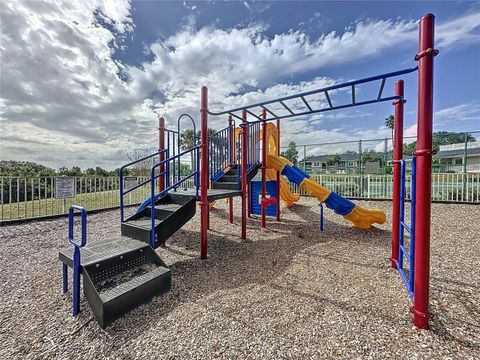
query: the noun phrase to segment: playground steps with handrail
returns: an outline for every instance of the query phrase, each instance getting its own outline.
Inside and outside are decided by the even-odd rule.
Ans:
[[[228,171],[212,183],[212,189],[219,189],[240,190],[241,188],[241,179],[239,175],[240,170],[238,165],[233,165],[235,166],[230,167]],[[247,173],[247,181],[250,181],[257,173],[260,165],[254,165]]]
[[[178,193],[173,192],[169,193],[160,199],[156,201],[154,213],[155,219],[155,229],[156,239],[155,248],[161,245],[195,215],[196,210],[195,203],[195,195],[183,194],[180,190]],[[148,206],[139,212],[126,219],[121,225],[121,231],[122,235],[145,242],[150,245],[151,237],[151,227],[152,223],[151,212],[151,206]]]
[[[81,272],[83,276],[83,291],[94,315],[103,329],[125,313],[138,306],[149,301],[153,297],[169,291],[171,284],[171,272],[166,265],[149,245],[143,242],[126,237],[118,237],[104,240],[92,239],[81,251]],[[59,259],[68,266],[72,268],[73,249],[69,248],[59,251]]]

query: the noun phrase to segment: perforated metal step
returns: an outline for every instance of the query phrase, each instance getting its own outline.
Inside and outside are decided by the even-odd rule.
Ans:
[[[83,276],[83,287],[85,296],[100,326],[104,328],[130,310],[148,301],[153,297],[169,290],[171,283],[171,273],[165,264],[150,246],[142,242],[124,237],[119,237],[106,240],[90,241],[81,251],[81,272]],[[60,251],[59,256],[60,260],[71,267],[72,263],[72,250],[66,249]]]

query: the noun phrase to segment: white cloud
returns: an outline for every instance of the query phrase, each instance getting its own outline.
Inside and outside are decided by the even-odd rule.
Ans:
[[[474,101],[462,104],[446,108],[441,109],[435,112],[434,117],[434,126],[444,127],[449,125],[468,122],[469,123],[475,125],[480,129],[480,101]]]
[[[153,54],[154,60],[139,67],[123,64],[112,59],[113,51],[121,45],[123,37],[131,35],[135,28],[130,15],[131,5],[129,1],[76,0],[63,3],[23,2],[5,2],[0,9],[2,13],[0,50],[2,54],[1,80],[1,157],[22,160],[28,159],[54,166],[77,164],[83,166],[98,165],[113,168],[120,165],[126,149],[155,146],[156,117],[160,114],[166,117],[169,125],[173,127],[179,114],[185,112],[198,116],[200,86],[208,85],[210,93],[210,110],[216,110],[321,87],[339,81],[321,75],[310,81],[289,84],[290,77],[330,65],[351,62],[380,56],[386,50],[416,42],[417,22],[408,20],[363,20],[354,24],[342,33],[330,32],[313,39],[300,31],[292,31],[270,37],[265,36],[266,24],[255,23],[242,28],[218,29],[210,26],[195,31],[195,17],[188,18],[184,27],[164,41],[146,45],[146,52]],[[318,125],[325,121],[334,121],[335,115],[320,115],[285,123],[283,142],[292,139],[300,143],[350,140],[369,136],[388,136],[388,129],[352,130],[347,133],[344,129],[318,130]],[[470,44],[478,39],[478,12],[438,25],[439,45]],[[223,126],[225,119],[212,119],[211,127]],[[267,10],[260,2],[247,3],[252,8],[258,4],[257,12]],[[322,99],[308,99],[315,106],[322,106]],[[373,38],[376,46],[367,46]],[[296,109],[304,105],[289,104]],[[125,82],[119,72],[128,77]]]

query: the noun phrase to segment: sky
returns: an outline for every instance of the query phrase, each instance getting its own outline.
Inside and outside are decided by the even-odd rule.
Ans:
[[[135,149],[154,149],[157,145],[158,116],[165,117],[168,128],[176,129],[178,115],[190,113],[199,124],[200,88],[204,85],[209,88],[209,109],[216,111],[415,66],[414,56],[418,49],[418,20],[428,11],[436,15],[436,48],[441,52],[435,59],[434,103],[434,131],[480,131],[480,1],[327,2],[194,1],[127,1],[71,0],[67,1],[1,1],[0,6],[0,160],[32,161],[56,168],[66,166],[117,168],[127,161],[127,153]],[[384,138],[391,135],[383,120],[394,111],[390,102],[376,104],[282,121],[282,143],[313,144],[328,142]],[[416,73],[405,75],[405,135],[416,135]],[[308,155],[356,150],[359,145],[308,146]],[[209,126],[219,130],[227,126],[226,117],[209,117]],[[357,88],[357,98],[377,91],[379,83]],[[386,83],[384,96],[393,95],[394,79]],[[340,91],[331,95],[333,101],[341,101],[348,93]],[[365,142],[366,147],[382,149],[382,141]],[[312,98],[312,105],[321,106],[322,99]]]

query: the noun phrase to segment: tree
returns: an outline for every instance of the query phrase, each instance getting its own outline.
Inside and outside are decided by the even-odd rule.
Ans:
[[[84,173],[85,176],[94,176],[95,174],[95,169],[91,168],[89,168],[85,170]]]
[[[389,115],[389,116],[385,118],[385,126],[390,129],[391,129],[391,135],[392,141],[393,143],[394,133],[394,128],[395,120],[394,115]]]
[[[97,166],[95,170],[95,174],[96,176],[105,177],[109,176],[109,172],[102,168]]]
[[[326,159],[326,164],[327,166],[331,166],[338,165],[341,160],[341,156],[339,154],[335,154]]]
[[[368,150],[370,151],[364,152],[362,153],[361,158],[362,163],[369,162],[374,162],[379,161],[379,163],[382,159],[382,154],[378,153],[373,150]]]
[[[58,173],[61,176],[74,176],[78,177],[82,176],[82,170],[77,166],[73,166],[72,168],[68,169],[68,168],[64,166],[59,168]]]
[[[296,143],[292,141],[292,142],[289,143],[287,150],[281,153],[281,155],[289,160],[294,164],[296,164],[298,161],[298,151],[296,148]]]
[[[144,160],[132,165],[133,169],[130,169],[130,173],[134,176],[150,176],[150,169],[153,164],[152,158]],[[127,153],[128,160],[135,161],[141,159],[149,155],[150,151],[147,149],[135,149]]]
[[[2,160],[0,163],[0,176],[16,176],[21,177],[44,176],[56,176],[57,174],[55,170],[51,168],[32,162],[20,161],[6,160]]]
[[[435,151],[439,150],[440,145],[445,145],[459,143],[464,143],[466,139],[466,142],[471,142],[476,140],[471,134],[467,133],[447,132],[443,131],[433,133],[432,144]],[[404,144],[404,154],[412,156],[416,149],[416,141],[415,141],[408,144]]]

